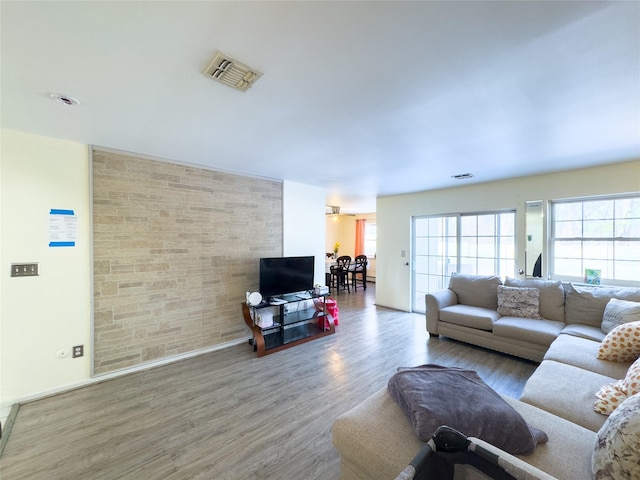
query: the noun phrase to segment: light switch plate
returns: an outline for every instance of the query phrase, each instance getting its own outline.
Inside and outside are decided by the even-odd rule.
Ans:
[[[34,276],[38,276],[38,263],[22,263],[18,264],[11,264],[11,277],[19,277]]]

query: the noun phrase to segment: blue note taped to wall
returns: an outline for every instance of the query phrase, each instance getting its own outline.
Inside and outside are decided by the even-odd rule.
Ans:
[[[49,247],[75,247],[77,239],[78,223],[78,219],[73,210],[63,209],[51,209],[49,216]]]

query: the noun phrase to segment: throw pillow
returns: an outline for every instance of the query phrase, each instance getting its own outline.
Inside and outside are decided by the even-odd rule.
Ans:
[[[602,386],[596,394],[596,400],[594,403],[594,411],[603,415],[610,415],[622,402],[628,398],[626,391],[623,384],[623,380],[619,380],[616,382]]]
[[[612,413],[598,432],[592,457],[592,469],[594,476],[594,480],[614,480],[640,478],[640,466],[638,462],[638,453],[640,449],[640,394],[636,394],[626,400]]]
[[[635,302],[613,298],[607,303],[605,308],[601,328],[604,333],[609,333],[614,328],[622,324],[640,320],[640,302]]]
[[[627,372],[625,379],[623,380],[624,384],[623,385],[627,392],[627,395],[630,396],[640,393],[640,358],[633,363]]]
[[[640,354],[640,321],[636,322],[632,322],[620,325],[608,333],[599,346],[597,358],[604,360],[616,361],[619,362],[635,360]]]
[[[468,436],[476,437],[512,454],[525,454],[532,453],[536,445],[548,441],[546,434],[542,431],[527,424],[520,414],[480,378],[475,371],[454,367],[447,367],[436,365],[425,365],[412,368],[399,368],[388,382],[388,390],[391,396],[407,415],[413,430],[422,441],[428,442],[437,428],[442,425],[447,425]]]
[[[637,359],[632,365],[627,372],[625,378],[614,383],[605,385],[596,393],[596,400],[594,404],[594,410],[598,413],[605,415],[609,415],[628,398],[640,392],[640,359]]]
[[[507,276],[504,282],[504,286],[514,287],[535,288],[539,290],[539,314],[545,319],[564,322],[565,314],[565,298],[564,289],[561,281],[553,281],[529,278],[530,279],[516,279]]]
[[[500,315],[505,316],[536,319],[541,319],[539,312],[539,290],[535,288],[522,288],[516,287],[498,286],[498,304],[497,311]]]

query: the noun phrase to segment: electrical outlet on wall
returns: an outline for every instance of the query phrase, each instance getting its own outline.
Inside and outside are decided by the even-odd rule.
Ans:
[[[84,347],[83,345],[80,345],[72,347],[72,357],[75,358],[82,357],[84,354]]]

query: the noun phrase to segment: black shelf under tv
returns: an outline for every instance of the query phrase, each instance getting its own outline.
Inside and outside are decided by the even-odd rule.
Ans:
[[[265,302],[257,306],[252,306],[242,303],[243,315],[245,322],[252,331],[253,337],[250,342],[253,346],[259,357],[288,348],[335,333],[334,319],[327,311],[325,303],[328,294],[308,294],[300,296],[291,294],[284,296],[287,300],[276,305]],[[273,322],[261,327],[257,321],[260,311],[268,308],[273,314]]]

